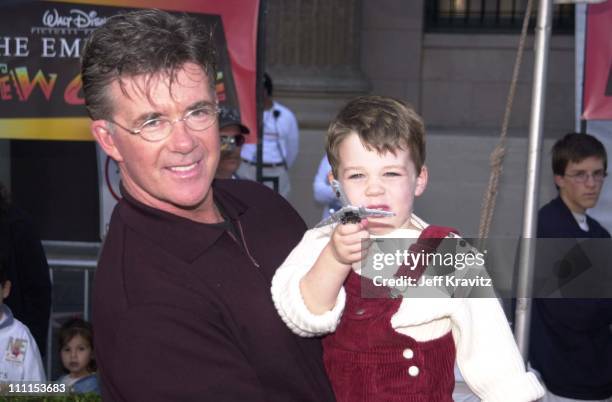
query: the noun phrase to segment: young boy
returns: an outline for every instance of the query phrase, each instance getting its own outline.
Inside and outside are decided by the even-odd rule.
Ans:
[[[8,383],[20,381],[25,381],[44,382],[46,379],[39,351],[36,343],[28,328],[18,320],[14,318],[10,309],[7,305],[3,304],[3,300],[9,296],[11,288],[11,283],[7,278],[6,266],[4,261],[0,257],[0,354],[0,383]]]
[[[532,307],[530,349],[530,363],[540,374],[548,392],[541,402],[570,402],[577,401],[612,402],[612,335],[610,331],[612,324],[612,299],[556,299],[534,298]],[[603,247],[603,239],[610,239],[610,234],[599,222],[588,215],[587,210],[594,207],[597,203],[607,175],[607,154],[603,144],[596,138],[588,134],[569,133],[557,141],[552,149],[552,167],[555,184],[559,191],[558,196],[540,209],[538,217],[538,238],[551,238],[574,239],[576,243],[589,239],[599,238]],[[587,257],[576,262],[578,269],[588,269],[590,263]],[[554,248],[557,258],[562,259],[566,247]]]
[[[272,284],[272,295],[278,311],[291,330],[302,336],[317,336],[330,333],[324,340],[324,362],[338,401],[343,402],[376,401],[451,402],[454,383],[453,370],[455,359],[466,381],[477,395],[487,402],[523,402],[535,400],[543,394],[543,389],[533,374],[527,373],[499,303],[495,298],[470,299],[452,298],[363,298],[360,292],[360,265],[369,252],[361,243],[372,235],[399,238],[425,240],[449,235],[449,229],[429,225],[412,213],[414,198],[424,192],[429,177],[424,163],[425,155],[424,126],[419,116],[403,102],[385,97],[368,96],[353,99],[342,109],[328,130],[327,152],[334,177],[340,182],[351,205],[392,211],[395,216],[382,218],[369,218],[356,224],[342,224],[309,230],[275,274]]]

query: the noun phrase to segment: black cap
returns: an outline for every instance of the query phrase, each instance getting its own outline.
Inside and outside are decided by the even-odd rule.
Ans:
[[[231,125],[235,125],[239,126],[241,133],[245,134],[249,134],[250,130],[246,126],[242,124],[238,111],[234,108],[223,105],[224,106],[220,106],[219,119],[219,128],[223,128]]]

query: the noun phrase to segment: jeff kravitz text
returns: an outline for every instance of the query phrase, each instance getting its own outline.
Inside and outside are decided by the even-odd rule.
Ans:
[[[385,278],[381,276],[376,276],[372,279],[374,286],[384,286],[393,288],[398,287],[451,287],[455,288],[460,287],[492,287],[492,280],[489,278],[478,276],[471,278],[460,278],[452,276],[435,276],[431,277],[423,276],[418,279],[407,276],[402,276],[391,278]]]

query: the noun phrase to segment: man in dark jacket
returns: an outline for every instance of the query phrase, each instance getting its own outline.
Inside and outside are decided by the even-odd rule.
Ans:
[[[213,181],[220,151],[212,40],[203,24],[185,16],[177,17],[158,10],[141,10],[111,17],[104,26],[93,32],[84,51],[82,66],[83,86],[93,134],[102,149],[117,162],[121,173],[123,198],[113,212],[94,284],[93,315],[96,351],[104,401],[332,401],[333,395],[323,368],[319,340],[295,337],[279,318],[271,300],[270,285],[273,273],[303,234],[306,225],[283,198],[261,185],[237,180]]]
[[[530,347],[530,363],[540,374],[549,391],[542,401],[611,401],[612,394],[612,299],[533,299]],[[560,195],[540,209],[538,217],[538,238],[556,238],[540,241],[548,246],[548,254],[564,252],[559,245],[577,244],[576,239],[595,238],[610,238],[610,233],[595,220],[586,214],[586,210],[596,205],[606,176],[607,158],[605,147],[594,137],[587,134],[567,134],[554,145],[552,153],[552,164],[555,182]],[[574,267],[580,270],[588,267]]]

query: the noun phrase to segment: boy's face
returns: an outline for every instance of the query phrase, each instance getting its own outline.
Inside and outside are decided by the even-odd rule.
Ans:
[[[568,163],[563,176],[555,175],[555,182],[559,189],[560,196],[569,209],[573,212],[578,213],[585,213],[587,209],[594,207],[596,204],[603,186],[603,177],[601,175],[604,170],[604,164],[601,158],[591,156],[577,163],[571,161]],[[601,176],[598,179],[594,176]]]
[[[343,187],[349,202],[353,205],[387,210],[395,213],[394,217],[376,218],[368,217],[368,231],[373,234],[385,234],[395,229],[411,227],[411,219],[414,197],[422,194],[427,184],[427,169],[423,167],[420,174],[416,174],[415,167],[408,150],[396,150],[395,154],[388,152],[380,155],[375,149],[369,150],[364,147],[357,134],[353,133],[343,140],[339,147],[339,156],[338,179]]]

